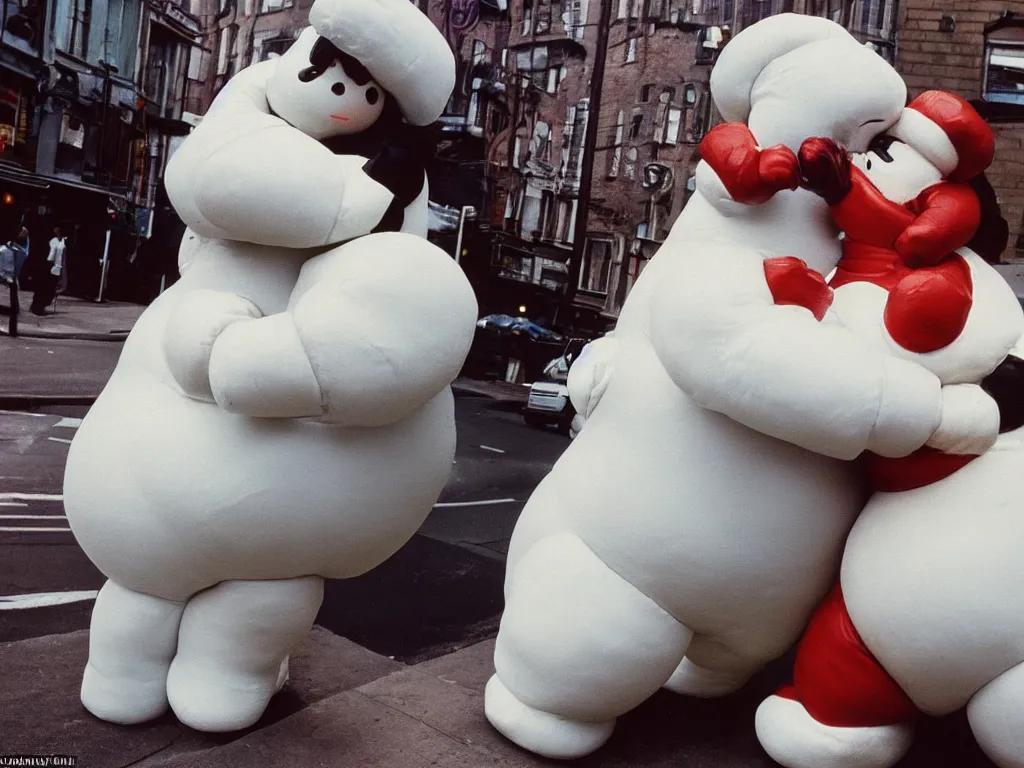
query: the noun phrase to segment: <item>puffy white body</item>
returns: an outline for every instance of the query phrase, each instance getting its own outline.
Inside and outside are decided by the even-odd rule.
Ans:
[[[774,305],[764,274],[764,258],[797,255],[824,275],[839,261],[840,245],[821,200],[805,192],[783,192],[756,209],[733,202],[708,166],[700,164],[697,189],[665,243],[630,293],[613,336],[593,344],[570,371],[569,390],[586,425],[527,503],[512,538],[506,576],[506,605],[495,653],[496,674],[488,686],[486,709],[492,724],[523,747],[551,757],[576,757],[598,748],[610,734],[615,720],[663,685],[705,697],[737,689],[751,673],[793,644],[809,614],[835,577],[843,541],[865,498],[848,460],[867,448],[901,456],[924,444],[940,422],[941,396],[938,378],[915,365],[884,356],[843,328],[818,323],[807,309]],[[900,114],[904,86],[884,62],[829,26],[826,41],[793,43],[818,23],[782,15],[741,32],[719,60],[711,86],[728,119],[744,119],[763,147],[784,143],[795,150],[806,136],[827,135],[861,149]],[[734,112],[737,103],[749,103],[749,115]]]
[[[309,630],[322,600],[323,578],[354,577],[380,564],[411,537],[432,508],[450,473],[455,447],[454,404],[449,386],[470,348],[477,314],[476,300],[462,271],[447,254],[425,241],[427,187],[405,210],[403,232],[370,234],[391,202],[392,194],[362,171],[366,158],[337,155],[270,112],[265,91],[275,63],[309,64],[286,57],[254,66],[235,77],[169,164],[165,182],[174,205],[189,226],[178,257],[183,277],[147,309],[131,333],[110,381],[84,420],[69,451],[64,492],[68,520],[81,546],[108,578],[93,613],[90,655],[82,686],[82,702],[97,717],[124,724],[148,720],[171,708],[187,726],[215,732],[254,724],[287,676],[287,655]]]

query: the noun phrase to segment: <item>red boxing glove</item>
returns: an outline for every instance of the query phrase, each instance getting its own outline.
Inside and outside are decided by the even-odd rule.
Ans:
[[[843,200],[852,189],[851,172],[851,165],[848,153],[832,139],[811,137],[805,140],[801,146],[799,156],[800,171],[802,178],[802,186],[820,196],[830,206],[834,206]]]
[[[974,190],[966,184],[943,182],[926,189],[907,207],[916,217],[895,242],[895,249],[908,267],[915,268],[937,264],[952,252],[966,245],[974,235],[981,223],[981,205]]]
[[[754,205],[766,202],[777,192],[784,189],[796,190],[800,181],[799,164],[794,153],[786,147],[781,145],[763,150],[758,148],[756,139],[744,123],[725,123],[716,127],[706,135],[700,146],[701,156],[717,174],[734,200],[743,204]]]
[[[779,257],[764,260],[764,268],[766,281],[776,305],[791,305],[800,306],[810,310],[818,321],[822,320],[833,301],[834,295],[822,275],[810,269],[804,261],[795,257]]]
[[[895,286],[889,294],[884,313],[885,326],[893,340],[905,349],[918,354],[931,352],[946,347],[957,339],[965,327],[973,302],[973,284],[969,266],[958,254],[936,266],[925,267],[908,272]]]

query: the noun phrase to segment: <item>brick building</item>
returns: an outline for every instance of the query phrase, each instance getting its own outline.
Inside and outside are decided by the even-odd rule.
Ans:
[[[975,102],[996,133],[996,159],[987,175],[997,193],[1003,215],[1010,227],[1010,240],[1003,258],[1008,261],[1024,259],[1024,240],[1021,236],[1024,213],[1024,0],[903,0],[900,11],[896,65],[913,96],[930,87],[953,91]]]

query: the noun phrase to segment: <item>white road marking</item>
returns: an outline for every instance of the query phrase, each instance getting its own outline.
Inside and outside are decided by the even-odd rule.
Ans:
[[[56,442],[64,444],[71,444],[72,440],[70,439],[60,438],[49,436],[46,438],[50,441]]]
[[[60,421],[53,426],[53,428],[68,428],[77,429],[82,423],[82,418],[62,417]]]
[[[457,502],[436,503],[433,508],[464,507],[490,505],[509,503],[513,503],[517,501],[512,498],[504,498],[500,499],[484,500]]]
[[[0,515],[0,520],[11,520],[15,519],[30,520],[57,519],[67,519],[66,515]]]
[[[65,532],[70,533],[71,529],[66,527],[62,528],[56,527],[0,527],[0,532]]]
[[[489,451],[501,454],[505,454],[505,451],[501,449],[492,447],[485,445],[480,445],[480,448]]]
[[[23,493],[13,492],[11,493],[0,493],[0,503],[9,502],[40,501],[63,501],[63,494],[31,493]]]
[[[98,590],[90,590],[88,591],[75,591],[8,596],[0,596],[0,611],[25,609],[51,606],[91,600],[95,599],[98,594]]]
[[[26,507],[29,505],[24,502],[16,502],[12,501],[10,502],[6,502],[0,501],[0,507]]]

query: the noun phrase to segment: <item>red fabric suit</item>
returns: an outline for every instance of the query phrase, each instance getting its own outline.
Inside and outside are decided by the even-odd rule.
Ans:
[[[924,189],[915,199],[903,205],[886,199],[862,171],[852,166],[839,200],[829,200],[832,219],[845,234],[842,258],[830,283],[795,257],[765,260],[766,281],[776,303],[804,306],[820,321],[832,303],[834,290],[853,282],[870,282],[888,292],[883,321],[894,342],[914,353],[926,353],[950,345],[962,332],[972,305],[972,282],[968,265],[955,251],[969,243],[981,221],[981,209],[977,196],[969,185],[944,181]],[[793,684],[779,691],[780,696],[797,699],[817,722],[835,727],[867,727],[911,721],[918,715],[916,707],[864,645],[847,611],[840,586],[836,585],[814,614],[798,648]],[[746,126],[730,123],[709,133],[701,147],[702,155],[737,202],[759,204],[779,190],[795,188],[788,170],[804,159],[804,146],[799,160],[784,146],[761,151]],[[925,447],[900,460],[867,453],[862,458],[873,491],[901,491],[930,484],[957,471],[974,457],[947,454]],[[835,153],[835,144],[822,142],[817,149]]]

